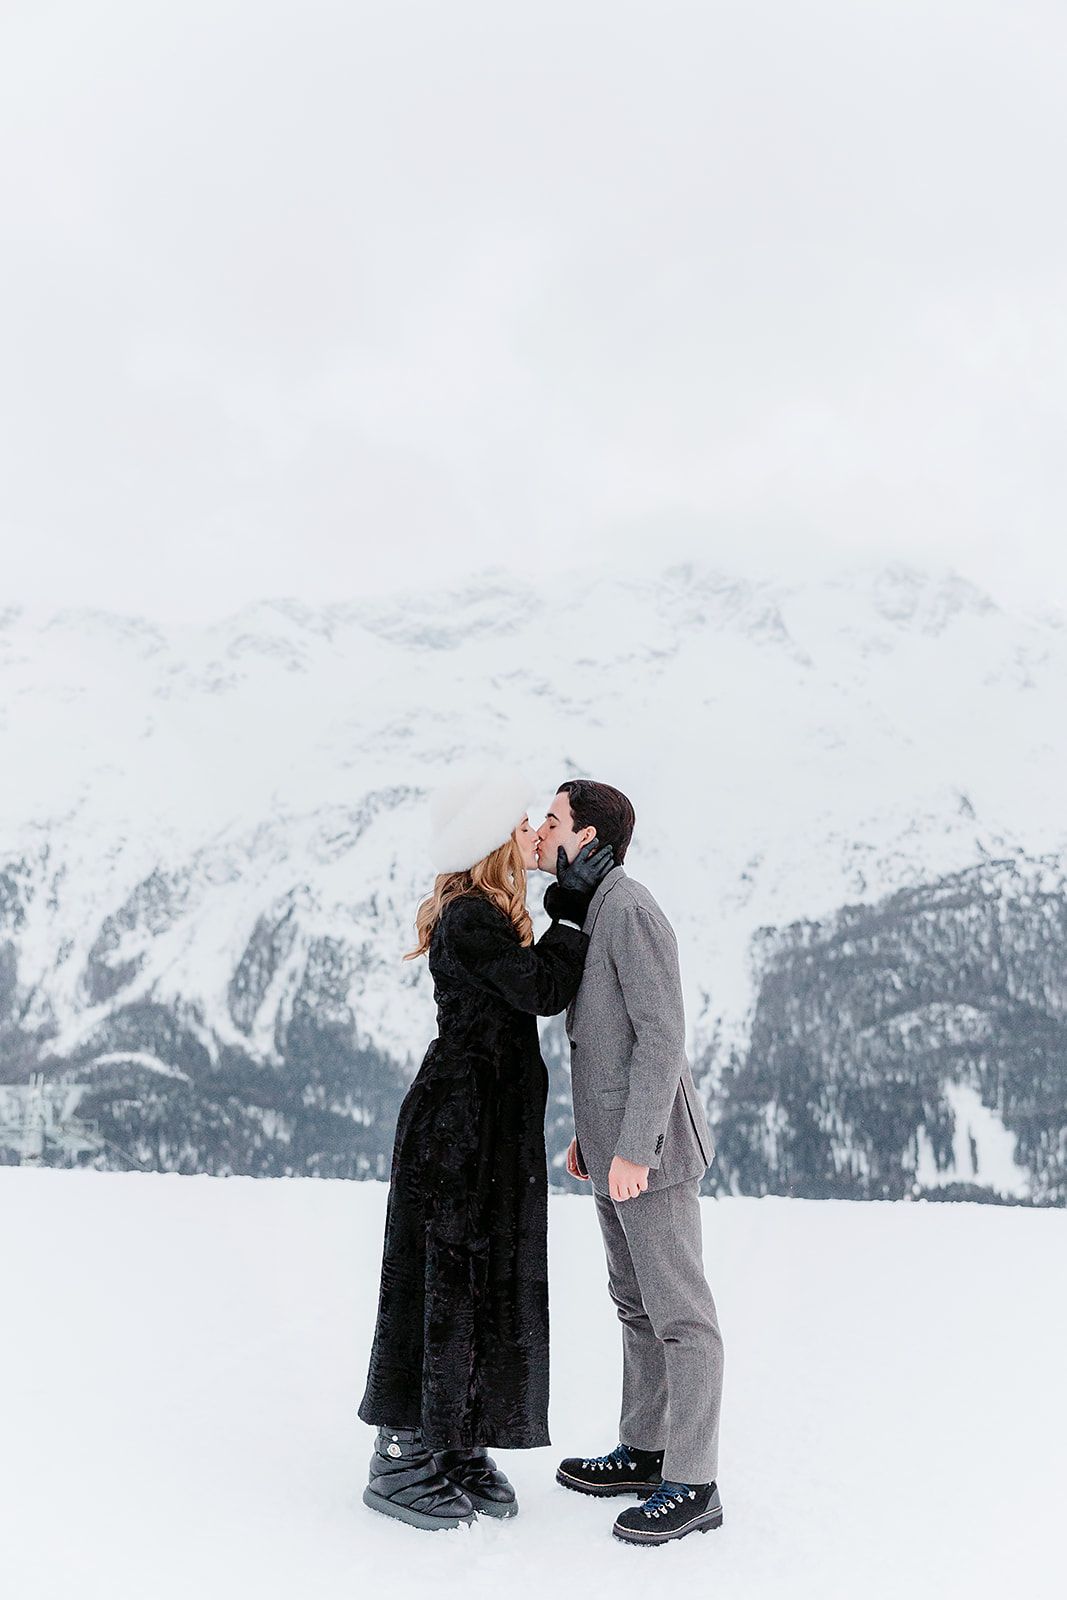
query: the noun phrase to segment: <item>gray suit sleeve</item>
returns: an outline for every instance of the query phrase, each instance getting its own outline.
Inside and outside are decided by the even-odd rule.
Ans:
[[[676,938],[670,925],[638,904],[632,904],[614,930],[612,954],[635,1039],[631,1060],[628,1098],[616,1153],[628,1160],[652,1168],[658,1167],[666,1128],[686,1058],[684,1011]]]

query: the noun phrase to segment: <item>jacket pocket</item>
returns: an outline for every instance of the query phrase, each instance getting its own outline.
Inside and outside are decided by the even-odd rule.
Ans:
[[[628,1103],[629,1091],[627,1087],[614,1087],[595,1091],[600,1105],[606,1109],[624,1109]]]
[[[700,1115],[699,1123],[691,1101],[689,1089],[683,1077],[679,1082],[695,1141],[706,1164],[710,1165],[714,1155],[714,1141],[695,1087],[693,1092]],[[705,1131],[701,1132],[702,1126]]]

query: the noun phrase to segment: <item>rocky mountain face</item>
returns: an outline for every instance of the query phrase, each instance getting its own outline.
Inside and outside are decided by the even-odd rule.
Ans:
[[[213,1032],[198,998],[125,999],[144,955],[109,961],[121,928],[159,933],[169,892],[156,872],[138,886],[131,901],[102,922],[82,974],[85,1003],[98,1008],[99,1020],[85,1039],[63,1052],[47,1022],[25,1026],[31,998],[17,985],[17,932],[26,917],[11,870],[0,877],[5,938],[0,945],[0,1141],[8,1134],[0,1158],[21,1157],[29,1108],[64,1104],[67,1110],[45,1142],[42,1160],[193,1173],[388,1177],[392,1129],[409,1076],[398,1061],[360,1035],[347,995],[358,951],[340,938],[314,937],[306,942],[283,1012],[276,1011],[268,1056],[252,1035],[254,1021],[293,950],[296,908],[291,905],[258,917],[225,985],[230,1029],[225,1039]],[[27,1087],[31,1073],[43,1081]]]
[[[733,1055],[718,1085],[719,1150],[710,1178],[714,1189],[738,1192],[893,1199],[946,1192],[964,1198],[1025,1197],[1042,1204],[1067,1204],[1067,893],[1058,867],[995,862],[895,893],[874,905],[845,907],[829,919],[758,931],[755,942],[758,988],[748,1049]]]
[[[924,1195],[1067,1204],[1067,831],[1059,802],[1065,774],[1059,720],[1067,674],[1064,619],[1018,617],[956,577],[894,569],[781,588],[690,565],[637,579],[598,578],[541,592],[491,575],[459,592],[313,610],[266,602],[207,629],[171,629],[91,611],[0,619],[0,1159],[202,1172],[387,1177],[396,1109],[435,1025],[426,963],[405,961],[415,906],[431,882],[423,847],[427,791],[463,760],[517,761],[530,773],[532,817],[564,777],[587,771],[627,789],[639,814],[627,870],[651,887],[678,931],[693,1062],[719,1142],[708,1188],[735,1192],[899,1198]],[[551,1084],[547,1139],[555,1182],[571,1130],[566,1040],[558,1018],[542,1031]]]

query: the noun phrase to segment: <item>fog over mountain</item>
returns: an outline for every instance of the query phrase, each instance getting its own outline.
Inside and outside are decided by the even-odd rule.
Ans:
[[[633,576],[561,577],[548,588],[490,571],[450,591],[421,589],[320,607],[264,600],[208,626],[167,626],[91,609],[0,616],[0,1158],[213,1172],[386,1175],[396,1106],[435,1026],[426,963],[404,963],[416,904],[432,881],[424,851],[428,789],[470,760],[514,761],[529,771],[535,821],[564,776],[589,773],[627,789],[639,815],[627,869],[655,892],[679,933],[692,1057],[720,1143],[707,1186],[739,1192],[902,1197],[924,1191],[1060,1203],[1067,1201],[1067,836],[1061,722],[1067,675],[1067,618],[1010,611],[954,573],[882,566],[775,584],[691,562]],[[559,1183],[568,1123],[565,1041],[557,1019],[543,1030],[553,1078],[549,1154]],[[548,879],[530,883],[534,908]]]

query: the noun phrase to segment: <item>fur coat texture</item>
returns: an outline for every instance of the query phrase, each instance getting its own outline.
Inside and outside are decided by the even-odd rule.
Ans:
[[[548,1076],[540,1051],[536,1017],[562,1012],[579,988],[588,937],[578,930],[555,922],[533,946],[523,947],[509,917],[484,895],[474,890],[448,903],[433,930],[428,958],[438,1012],[438,1031],[401,1106],[394,1141],[377,1320],[359,1418],[375,1425],[420,1427],[430,1447],[526,1448],[548,1444],[547,1177],[544,1126]]]

